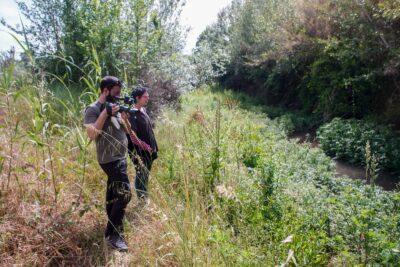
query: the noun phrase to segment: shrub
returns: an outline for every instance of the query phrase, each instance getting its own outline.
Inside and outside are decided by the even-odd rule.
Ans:
[[[377,157],[378,163],[381,169],[393,171],[400,171],[400,140],[389,127],[382,126],[373,122],[363,120],[335,118],[330,122],[320,127],[317,132],[317,137],[323,149],[328,155],[343,159],[355,164],[365,165],[365,148],[368,141],[370,142],[371,152]]]
[[[199,265],[230,265],[247,266],[291,264],[295,262],[302,266],[324,266],[331,263],[335,265],[380,264],[392,265],[399,262],[399,239],[398,193],[385,192],[377,187],[367,186],[358,181],[335,177],[334,163],[321,149],[298,144],[286,138],[285,129],[279,122],[286,120],[290,124],[288,117],[275,121],[267,118],[265,113],[250,111],[229,104],[221,107],[218,103],[233,103],[231,92],[211,93],[207,90],[197,90],[181,97],[182,110],[165,112],[157,128],[162,153],[153,173],[163,189],[170,194],[173,207],[187,207],[182,212],[186,217],[173,216],[172,222],[179,226],[188,224],[188,231],[177,230],[183,242],[178,246],[183,252],[190,248],[189,253],[178,256],[179,262],[194,262]],[[216,147],[216,114],[220,121],[219,154],[219,173],[210,172]],[[214,190],[204,194],[202,189],[207,185],[211,174],[217,177]],[[176,166],[168,169],[171,154],[175,157]],[[169,169],[175,173],[172,180]]]

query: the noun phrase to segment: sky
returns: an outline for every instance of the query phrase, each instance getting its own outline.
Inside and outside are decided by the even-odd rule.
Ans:
[[[220,10],[224,7],[230,4],[232,0],[187,0],[182,12],[182,23],[191,27],[191,30],[188,35],[187,42],[185,49],[185,53],[190,53],[191,49],[194,48],[197,38],[207,25],[211,24],[217,20],[217,15]]]
[[[228,5],[233,0],[186,0],[186,4],[183,8],[181,16],[182,24],[191,27],[187,37],[187,43],[184,52],[188,55],[194,47],[198,36],[206,27],[208,25],[216,21],[219,10]],[[17,24],[20,20],[17,6],[13,0],[0,0],[0,17],[5,19],[7,23],[13,25]],[[0,28],[0,51],[8,50],[11,46],[15,46],[18,52],[22,49],[18,49],[18,45],[12,36],[8,34],[8,30],[1,25]]]
[[[0,0],[0,18],[4,18],[8,24],[12,25],[16,25],[20,21],[17,6],[13,0]],[[9,49],[11,46],[15,46],[17,48],[18,44],[17,43],[12,36],[8,33],[10,31],[1,25],[0,28],[0,51],[4,51]],[[20,48],[19,51],[21,50]]]

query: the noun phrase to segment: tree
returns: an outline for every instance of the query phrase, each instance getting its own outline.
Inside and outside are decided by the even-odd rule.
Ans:
[[[78,82],[84,73],[86,68],[93,68],[88,62],[95,61],[99,63],[103,75],[108,74],[120,75],[124,76],[128,83],[135,83],[145,76],[150,77],[145,73],[152,73],[164,79],[176,80],[180,78],[174,74],[180,72],[181,65],[165,68],[179,62],[183,62],[182,51],[185,41],[185,29],[179,24],[179,17],[184,1],[180,0],[118,0],[110,1],[88,0],[54,0],[50,1],[34,0],[28,4],[19,0],[18,5],[22,14],[29,23],[26,27],[6,25],[16,33],[24,36],[29,48],[37,58],[37,62],[42,69],[68,80]]]

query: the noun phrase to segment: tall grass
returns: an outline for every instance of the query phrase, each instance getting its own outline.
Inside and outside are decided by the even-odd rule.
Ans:
[[[394,264],[399,261],[399,193],[383,192],[378,188],[345,179],[334,180],[333,163],[322,151],[288,141],[278,122],[270,120],[264,113],[244,110],[230,93],[213,93],[206,87],[182,96],[182,110],[166,109],[158,116],[156,134],[160,148],[160,155],[151,171],[150,188],[152,204],[141,210],[134,199],[129,205],[125,222],[126,236],[130,249],[125,255],[108,251],[101,236],[106,222],[104,203],[106,178],[96,162],[94,147],[89,141],[82,125],[82,111],[97,95],[97,83],[101,73],[95,59],[89,63],[94,69],[86,73],[81,93],[74,93],[58,78],[58,88],[48,82],[49,78],[46,74],[34,75],[16,72],[14,67],[1,67],[1,111],[5,114],[0,137],[1,142],[0,255],[0,264],[47,265],[263,265]],[[130,164],[128,177],[133,177],[133,168]]]
[[[91,180],[92,185],[88,187],[85,181],[88,172],[92,172],[95,166],[92,158],[88,158],[89,143],[82,125],[82,109],[86,103],[74,97],[69,92],[67,97],[62,98],[55,95],[49,80],[53,78],[42,72],[27,73],[16,61],[9,61],[8,64],[2,64],[0,90],[2,120],[1,145],[1,194],[0,205],[1,227],[0,252],[2,256],[2,264],[10,264],[21,263],[37,265],[74,262],[78,256],[78,262],[85,263],[104,261],[104,257],[93,257],[97,250],[82,250],[85,240],[98,233],[91,233],[81,240],[81,235],[100,222],[99,218],[88,224],[83,216],[96,206],[94,215],[99,214],[101,198],[97,190],[103,187],[101,183],[93,183],[101,175],[97,172]],[[82,100],[87,94],[87,88],[82,96]],[[65,93],[69,89],[64,85]],[[79,227],[82,223],[87,226]],[[33,60],[30,64],[34,67]]]
[[[262,114],[255,114],[236,107],[228,93],[211,93],[207,90],[199,90],[182,98],[183,110],[179,112],[168,111],[159,119],[157,135],[161,137],[161,157],[154,171],[152,181],[155,194],[165,199],[162,209],[167,215],[167,226],[179,236],[175,250],[177,261],[184,264],[215,265],[268,265],[289,264],[306,265],[394,263],[398,261],[398,205],[399,193],[382,192],[378,187],[365,185],[345,178],[335,178],[333,162],[320,150],[286,140],[284,132],[278,123],[270,120]],[[204,195],[204,188],[210,188],[210,181],[214,181],[214,188]],[[218,172],[213,172],[215,164],[216,151],[218,155]],[[219,148],[217,152],[214,147],[217,143]]]

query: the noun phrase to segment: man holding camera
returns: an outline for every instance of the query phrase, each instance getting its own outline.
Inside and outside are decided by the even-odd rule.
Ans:
[[[108,222],[105,232],[105,237],[109,245],[114,248],[121,251],[127,251],[128,248],[123,236],[123,219],[126,207],[131,199],[131,190],[129,180],[127,173],[127,166],[126,155],[128,142],[126,133],[128,133],[123,121],[127,121],[128,117],[124,112],[118,112],[119,107],[114,100],[120,96],[122,84],[118,78],[111,76],[106,76],[101,81],[100,86],[101,92],[98,100],[87,107],[85,111],[84,120],[88,135],[91,140],[95,140],[97,153],[97,159],[101,167],[108,177],[107,183],[106,200],[106,210],[108,218]]]

